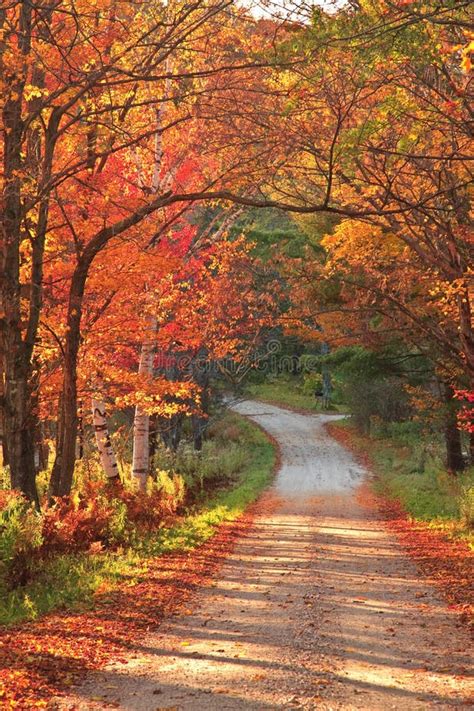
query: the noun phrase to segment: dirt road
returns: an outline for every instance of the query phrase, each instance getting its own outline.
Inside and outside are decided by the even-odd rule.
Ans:
[[[113,706],[134,711],[165,709],[206,711],[284,709],[398,709],[469,708],[468,695],[474,688],[466,677],[471,664],[467,635],[384,527],[376,511],[364,499],[364,471],[343,448],[326,434],[323,424],[330,416],[296,414],[268,405],[245,401],[237,406],[240,412],[253,418],[274,436],[281,448],[281,466],[273,486],[261,500],[261,512],[249,534],[240,541],[211,585],[199,591],[188,615],[175,618],[137,645],[141,657],[118,663],[95,675],[72,697],[61,704],[62,708],[89,709]]]

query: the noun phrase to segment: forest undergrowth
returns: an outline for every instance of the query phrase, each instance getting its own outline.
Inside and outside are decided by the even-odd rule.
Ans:
[[[364,491],[364,501],[381,512],[390,528],[411,557],[427,577],[438,589],[451,606],[458,612],[465,623],[471,626],[474,620],[473,597],[474,546],[473,515],[473,488],[474,474],[472,466],[460,475],[449,474],[434,453],[427,461],[422,457],[424,471],[420,471],[420,445],[412,433],[393,431],[391,438],[387,433],[369,436],[359,433],[349,420],[327,423],[327,430],[344,446],[352,450],[356,456],[373,474],[369,491]]]
[[[211,537],[221,523],[235,520],[268,482],[275,458],[273,446],[256,426],[234,414],[227,414],[222,421],[213,426],[200,454],[184,446],[175,454],[161,450],[156,458],[156,477],[149,481],[145,494],[138,492],[128,478],[122,478],[122,485],[108,488],[96,460],[76,469],[76,485],[73,496],[47,504],[44,491],[42,513],[38,512],[21,497],[6,489],[0,492],[3,504],[0,508],[0,623],[12,623],[35,618],[54,609],[75,609],[93,606],[96,594],[122,587],[133,585],[146,575],[149,560],[170,552],[191,550]]]

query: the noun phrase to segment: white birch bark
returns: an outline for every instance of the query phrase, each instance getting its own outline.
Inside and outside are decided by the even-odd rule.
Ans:
[[[98,399],[92,398],[92,406],[93,422],[96,440],[102,466],[106,475],[109,480],[119,477],[118,467],[111,441],[106,418],[106,410],[104,402]]]
[[[149,416],[138,404],[135,409],[133,432],[132,476],[136,479],[141,490],[145,490],[149,469]],[[153,172],[151,180],[151,189],[154,194],[158,194],[160,190],[165,189],[166,178],[162,178],[161,173],[163,161],[163,147],[162,132],[165,102],[169,94],[170,83],[168,79],[165,84],[164,101],[155,111],[156,130],[155,139]],[[142,344],[138,372],[140,376],[153,377],[153,361],[155,349],[155,336],[157,329],[157,319],[151,315],[148,319],[148,334]],[[140,184],[143,184],[143,174],[137,161],[137,167]],[[165,70],[169,71],[169,59],[167,61]]]
[[[135,409],[133,432],[133,449],[132,474],[139,484],[139,488],[143,490],[145,488],[149,470],[149,415],[145,412],[141,406],[137,405]],[[155,317],[149,317],[148,321],[149,327],[149,332],[147,337],[142,344],[138,372],[140,376],[152,378],[153,373],[153,361],[155,349],[155,336],[157,328],[157,321]]]

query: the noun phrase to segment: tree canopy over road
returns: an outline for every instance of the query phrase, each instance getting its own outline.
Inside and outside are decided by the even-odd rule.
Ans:
[[[412,471],[436,471],[452,492],[453,506],[469,527],[474,519],[471,468],[474,461],[474,243],[472,227],[474,25],[470,0],[360,0],[253,4],[221,0],[3,0],[0,9],[1,206],[0,223],[0,434],[1,438],[0,577],[10,591],[32,582],[35,556],[83,551],[93,543],[110,550],[133,545],[210,494],[230,486],[249,465],[237,425],[225,411],[226,398],[248,386],[254,394],[289,406],[348,410],[364,436],[380,433],[415,451]]]

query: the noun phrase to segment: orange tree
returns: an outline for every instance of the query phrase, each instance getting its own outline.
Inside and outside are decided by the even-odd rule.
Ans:
[[[448,351],[470,381],[474,377],[472,317],[472,245],[470,187],[472,180],[472,158],[469,147],[472,136],[472,80],[470,72],[471,40],[467,2],[391,2],[362,0],[332,15],[319,10],[313,13],[313,27],[296,28],[291,39],[281,44],[281,55],[298,50],[300,61],[273,76],[275,115],[281,121],[268,119],[272,140],[280,136],[281,167],[274,181],[265,187],[275,202],[298,214],[318,213],[323,202],[328,212],[365,220],[372,237],[376,235],[381,250],[396,237],[405,249],[406,259],[424,282],[430,278],[432,288],[427,300],[442,302],[446,313],[441,324],[421,318],[423,330],[441,350]],[[416,307],[404,313],[417,323]],[[396,298],[390,299],[390,308],[397,310]],[[255,130],[268,131],[259,122]],[[361,233],[360,224],[352,231]]]
[[[319,53],[322,66],[311,60],[291,72],[291,128],[292,162],[287,162],[286,199],[296,212],[315,212],[324,194],[330,205],[351,205],[360,217],[340,223],[323,241],[328,257],[310,255],[298,268],[296,316],[305,315],[300,321],[314,335],[314,320],[324,327],[326,337],[340,343],[363,342],[370,345],[397,334],[431,356],[451,398],[453,386],[474,387],[472,307],[473,288],[471,208],[472,160],[469,148],[472,137],[470,54],[472,50],[467,3],[359,2],[355,10],[345,10],[335,15],[317,14],[314,28],[302,32],[301,45]]]
[[[195,101],[211,88],[211,79],[221,72],[228,76],[246,66],[262,63],[253,56],[237,56],[228,43],[229,32],[221,17],[241,31],[246,25],[233,20],[228,1],[156,4],[110,0],[42,4],[13,0],[0,10],[1,41],[0,49],[3,175],[0,269],[1,279],[1,365],[3,394],[4,448],[8,456],[13,486],[36,500],[33,445],[37,423],[37,389],[41,359],[40,324],[43,315],[45,259],[56,258],[59,274],[64,269],[67,305],[61,353],[62,387],[53,482],[55,493],[65,493],[69,488],[74,464],[77,417],[77,360],[80,343],[83,298],[90,270],[97,256],[112,242],[140,225],[144,239],[149,240],[160,229],[149,217],[169,205],[201,199],[223,187],[231,172],[209,158],[196,183],[175,181],[171,189],[164,178],[175,173],[204,128]],[[175,138],[175,150],[164,160],[162,145],[167,134]],[[196,128],[177,131],[187,121]]]

